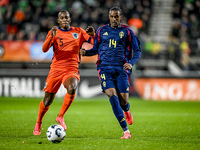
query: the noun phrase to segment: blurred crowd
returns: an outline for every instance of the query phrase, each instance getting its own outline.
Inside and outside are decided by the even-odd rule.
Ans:
[[[15,40],[44,41],[48,32],[52,26],[57,25],[57,15],[60,10],[69,10],[72,19],[71,26],[80,27],[86,29],[88,25],[92,26],[96,29],[102,25],[109,23],[108,12],[113,5],[120,6],[123,12],[123,18],[122,23],[129,25],[139,38],[145,34],[149,37],[149,25],[151,19],[153,0],[30,0],[0,0],[0,40]],[[190,61],[190,56],[200,56],[200,0],[175,0],[172,15],[173,22],[169,39],[170,42],[165,49],[167,59],[173,60],[184,70],[191,70]],[[153,42],[151,38],[146,38],[143,44],[143,58],[161,59],[162,47],[160,43]]]
[[[172,8],[172,12],[171,17],[172,15],[172,22],[170,32],[168,36],[168,40],[162,43],[155,42],[152,38],[152,37],[148,35],[148,31],[146,36],[144,32],[140,32],[139,36],[143,41],[143,53],[142,57],[145,59],[164,60],[172,60],[176,63],[179,68],[185,71],[194,70],[200,70],[200,63],[199,59],[200,55],[200,0],[174,0],[174,4]],[[158,69],[155,67],[151,67],[150,69]],[[162,0],[159,1],[162,2]],[[149,69],[148,67],[146,68]]]
[[[72,21],[71,26],[78,26],[86,29],[88,25],[92,26],[96,29],[101,25],[109,23],[108,12],[111,7],[115,5],[120,6],[123,12],[123,23],[133,25],[134,32],[138,32],[138,29],[143,30],[147,30],[150,16],[151,8],[151,0],[95,0],[47,0],[1,0],[0,3],[0,40],[32,40],[30,41],[39,40],[45,40],[47,33],[51,28],[52,26],[57,25],[57,15],[59,11],[65,9],[69,11],[71,16]]]
[[[170,38],[171,43],[169,47],[169,52],[173,55],[170,55],[171,59],[172,59],[184,70],[198,70],[199,68],[194,62],[192,65],[191,57],[199,57],[200,55],[200,0],[184,0],[186,1],[180,0],[176,0],[175,4],[173,8],[173,23]]]

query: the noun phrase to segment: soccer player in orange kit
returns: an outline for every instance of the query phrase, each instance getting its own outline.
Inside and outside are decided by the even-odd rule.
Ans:
[[[53,101],[56,94],[62,83],[67,90],[67,92],[64,98],[62,106],[60,111],[56,119],[56,123],[57,122],[66,130],[67,128],[64,121],[64,115],[74,100],[77,87],[80,77],[78,67],[79,61],[80,63],[79,56],[79,51],[84,41],[93,44],[94,40],[94,31],[93,27],[89,26],[86,31],[79,27],[71,27],[70,24],[71,20],[69,12],[65,10],[63,10],[58,13],[58,18],[57,22],[58,22],[60,27],[54,26],[52,28],[48,33],[48,34],[42,48],[43,52],[47,52],[52,45],[53,47],[54,54],[53,58],[50,71],[49,72],[44,89],[45,93],[44,99],[40,102],[39,107],[39,111],[37,121],[33,133],[35,135],[41,135],[41,127],[43,118],[46,112],[48,111],[49,107]]]

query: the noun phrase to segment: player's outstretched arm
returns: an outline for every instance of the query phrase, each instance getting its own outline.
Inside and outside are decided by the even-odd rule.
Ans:
[[[81,48],[79,52],[80,52],[80,55],[85,56],[92,56],[97,54],[98,50],[93,47],[93,48],[89,50],[85,50],[85,48]]]
[[[57,26],[53,26],[51,30],[51,33],[47,35],[47,37],[44,43],[42,48],[43,52],[47,52],[51,46],[52,40],[54,36],[55,36],[57,32],[57,28],[59,28]]]

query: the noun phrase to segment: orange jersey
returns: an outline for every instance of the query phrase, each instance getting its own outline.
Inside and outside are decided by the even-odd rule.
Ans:
[[[52,38],[51,34],[51,30],[49,31],[46,39],[44,44],[43,45],[43,51],[46,52],[48,51],[51,46],[53,46],[54,55],[53,58],[51,66],[52,69],[62,69],[77,68],[78,70],[78,63],[80,62],[79,57],[79,51],[84,41],[88,41],[89,43],[93,44],[94,40],[94,38],[86,33],[86,31],[79,27],[72,27],[68,30],[63,30],[59,28],[58,27],[56,35]],[[49,41],[51,40],[51,45],[50,45]]]

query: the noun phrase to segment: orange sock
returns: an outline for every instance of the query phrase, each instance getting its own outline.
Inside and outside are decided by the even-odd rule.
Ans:
[[[74,95],[71,95],[67,93],[64,97],[63,103],[60,111],[58,115],[58,117],[63,117],[66,112],[72,103],[75,97],[75,93]]]
[[[39,105],[39,111],[37,121],[37,123],[42,123],[43,118],[46,112],[48,111],[49,107],[50,106],[45,107],[44,103],[42,100]]]

